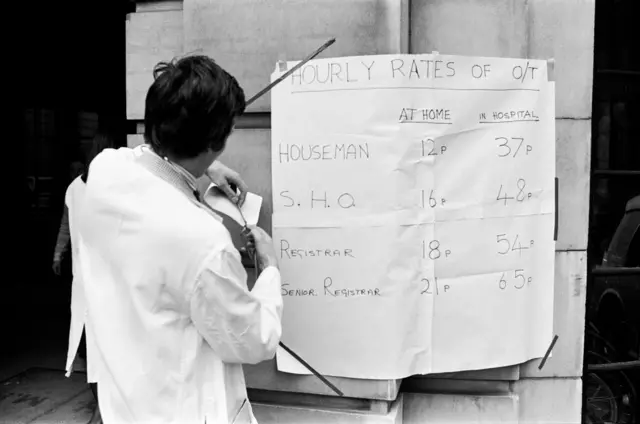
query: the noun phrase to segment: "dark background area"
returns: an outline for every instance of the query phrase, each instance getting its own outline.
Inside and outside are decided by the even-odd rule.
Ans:
[[[597,0],[596,5],[594,52],[594,77],[592,122],[591,191],[589,233],[589,244],[588,248],[590,267],[600,263],[614,233],[624,214],[626,203],[635,196],[640,195],[640,45],[637,41],[637,17],[640,12],[640,2],[632,0]]]
[[[9,112],[7,123],[9,177],[3,202],[6,230],[9,235],[3,254],[5,276],[0,293],[0,363],[52,343],[63,346],[67,343],[71,276],[68,262],[64,275],[56,278],[51,270],[54,245],[63,208],[65,190],[71,179],[70,166],[73,161],[82,160],[82,144],[90,140],[97,127],[105,127],[116,135],[118,144],[126,145],[125,72],[125,14],[135,11],[135,4],[122,0],[63,1],[62,2],[15,2],[5,14],[5,27],[14,26],[6,39],[11,47],[4,58],[5,92],[5,103]]]
[[[596,5],[594,52],[594,72],[592,112],[590,201],[589,205],[587,303],[584,350],[583,389],[584,422],[636,423],[640,414],[638,395],[640,391],[640,370],[594,371],[593,366],[602,365],[612,367],[615,363],[638,360],[640,321],[637,317],[640,304],[640,270],[637,259],[640,231],[635,232],[634,241],[622,251],[608,252],[627,260],[607,270],[599,268],[625,213],[626,204],[640,193],[640,45],[637,41],[637,17],[640,10],[640,2],[632,0],[597,0]],[[632,226],[628,220],[622,230],[631,239]]]

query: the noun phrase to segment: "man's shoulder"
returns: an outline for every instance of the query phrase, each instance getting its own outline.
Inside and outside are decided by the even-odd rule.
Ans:
[[[112,148],[107,148],[101,151],[92,161],[92,165],[100,163],[109,162],[115,160],[129,160],[134,158],[138,150],[126,147],[121,147],[116,149]]]
[[[135,155],[135,150],[128,148],[113,149],[109,148],[104,150],[95,157],[91,162],[88,174],[89,175],[88,182],[88,186],[95,186],[96,183],[109,185],[113,182],[123,179],[127,179],[129,175],[136,168],[133,166]]]

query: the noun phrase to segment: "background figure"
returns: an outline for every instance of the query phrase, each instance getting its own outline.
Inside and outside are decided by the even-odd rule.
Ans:
[[[80,215],[91,161],[101,152],[105,149],[114,147],[113,138],[104,132],[99,132],[94,138],[91,145],[83,172],[73,180],[67,189],[65,196],[65,204],[59,232],[54,253],[53,266],[53,272],[60,276],[62,260],[70,242],[71,248],[72,272],[73,276],[71,298],[71,315],[68,350],[66,365],[66,375],[70,376],[72,371],[87,371],[87,379],[96,400],[97,401],[96,373],[94,364],[87,360],[87,345],[92,343],[92,338],[90,334],[88,344],[85,326],[86,312],[87,308],[84,293],[84,286],[80,272],[78,248],[78,229],[77,220]],[[97,407],[94,416],[99,416],[99,411]]]
[[[85,167],[83,163],[83,162],[76,160],[77,161],[73,161],[70,165],[70,179],[72,180],[79,176],[80,175],[85,171]]]

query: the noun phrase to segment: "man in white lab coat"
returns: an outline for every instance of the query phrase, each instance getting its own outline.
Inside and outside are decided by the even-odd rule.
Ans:
[[[99,404],[105,424],[144,423],[211,424],[256,422],[247,398],[241,364],[261,362],[274,356],[281,334],[282,299],[276,254],[269,236],[261,228],[251,227],[249,238],[258,258],[261,273],[251,292],[247,289],[245,268],[220,217],[199,202],[195,180],[206,173],[216,183],[239,182],[237,174],[217,162],[237,117],[245,110],[245,95],[235,79],[206,56],[190,56],[171,63],[159,65],[154,71],[155,80],[147,93],[145,116],[145,145],[134,149],[105,150],[91,163],[81,222],[81,265],[86,288],[89,320],[95,338]]]

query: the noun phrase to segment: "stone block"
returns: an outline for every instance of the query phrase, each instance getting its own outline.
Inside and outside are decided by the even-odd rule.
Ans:
[[[402,394],[392,405],[388,412],[384,413],[373,413],[369,411],[357,411],[345,409],[323,409],[320,403],[316,406],[301,407],[299,406],[290,406],[283,404],[262,403],[256,402],[252,403],[253,410],[257,420],[261,424],[296,424],[303,423],[326,424],[345,424],[349,423],[368,424],[402,424],[403,416],[402,411],[403,407]]]
[[[153,69],[158,62],[170,60],[182,54],[183,37],[182,18],[182,11],[178,10],[158,11],[129,14],[126,23],[126,101],[127,119],[143,119],[145,99],[148,89],[153,82]]]
[[[335,393],[314,375],[296,375],[277,371],[275,359],[252,365],[243,365],[247,387],[253,389],[325,395],[330,396]],[[362,380],[343,378],[329,377],[330,381],[344,393],[346,397],[351,398],[378,400],[388,400],[392,401],[397,399],[401,380]]]
[[[519,424],[559,424],[581,424],[582,394],[582,378],[545,378],[543,379],[523,379],[512,384],[513,392],[519,396]]]
[[[559,181],[558,200],[558,239],[556,245],[556,250],[586,250],[588,238],[590,181],[591,143],[591,120],[556,119],[556,175]]]
[[[552,356],[548,358],[542,369],[538,369],[541,359],[536,359],[522,365],[520,373],[522,377],[578,377],[582,376],[584,338],[587,266],[587,256],[585,251],[567,251],[563,252],[556,252],[555,261],[554,320],[554,331],[559,337],[552,351]]]
[[[442,54],[500,57],[525,57],[527,50],[526,1],[514,0],[431,0],[427,1],[414,1],[411,5],[411,53],[430,53],[435,50]]]
[[[491,395],[483,396],[447,394],[404,393],[403,418],[403,424],[425,424],[482,423],[486,424],[513,423],[518,421],[519,400],[517,395]]]
[[[185,0],[183,5],[185,35],[184,52],[199,52],[210,56],[237,78],[249,98],[269,84],[271,75],[278,60],[301,60],[314,51],[330,38],[335,37],[337,42],[317,57],[332,57],[394,53],[400,52],[402,42],[401,31],[402,2],[395,0],[361,0],[357,1],[325,0],[292,1],[280,0],[218,0],[214,2],[207,0]],[[270,111],[270,97],[267,93],[247,109],[251,111]]]
[[[139,145],[144,144],[144,139],[142,134],[128,134],[127,137],[127,147],[132,148],[133,148]]]
[[[556,117],[583,118],[591,117],[592,111],[593,64],[594,38],[595,0],[530,0],[522,3],[527,5],[528,47],[526,57],[541,59],[553,58],[555,62],[556,100]]]

